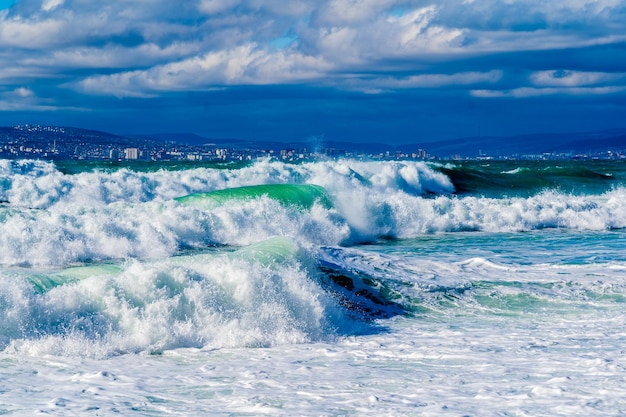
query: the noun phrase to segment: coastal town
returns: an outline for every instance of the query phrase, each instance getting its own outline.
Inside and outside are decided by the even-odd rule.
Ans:
[[[161,140],[147,136],[126,137],[95,131],[74,128],[34,125],[16,125],[18,126],[0,128],[0,159],[7,159],[94,160],[127,161],[249,161],[266,158],[295,162],[325,158],[346,158],[392,160],[456,160],[471,159],[475,160],[512,159],[535,160],[594,159],[605,160],[626,159],[626,143],[623,149],[609,149],[587,153],[567,152],[546,152],[526,154],[492,155],[483,152],[479,149],[472,155],[462,155],[458,153],[435,155],[420,147],[409,150],[386,149],[366,150],[359,149],[358,143],[344,149],[331,146],[327,147],[320,145],[313,147],[302,144],[241,144],[222,144],[214,143],[192,144],[174,140]]]
[[[258,145],[258,147],[242,146],[225,146],[214,143],[200,144],[187,144],[176,141],[163,141],[148,137],[135,137],[131,138],[105,134],[98,132],[72,128],[31,125],[22,125],[0,130],[0,159],[29,158],[52,159],[104,160],[127,161],[135,160],[148,161],[249,161],[261,158],[273,158],[290,161],[318,159],[324,157],[354,157],[388,159],[436,159],[421,148],[409,153],[386,151],[375,154],[332,148],[323,148],[311,149],[304,145],[295,147],[285,144],[281,147]]]

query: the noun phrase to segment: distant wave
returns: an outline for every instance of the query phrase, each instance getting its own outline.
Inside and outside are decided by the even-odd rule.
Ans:
[[[590,193],[598,193],[607,191],[613,187],[625,184],[624,169],[617,163],[608,164],[600,162],[562,161],[543,161],[539,162],[529,161],[493,161],[488,164],[476,162],[443,165],[439,170],[451,179],[458,194],[475,194],[491,196],[528,196],[542,191],[546,189],[556,189],[575,194]],[[618,170],[621,175],[616,177],[611,171]],[[519,166],[511,168],[515,163]]]

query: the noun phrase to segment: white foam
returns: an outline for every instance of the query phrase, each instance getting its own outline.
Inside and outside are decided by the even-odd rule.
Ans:
[[[38,414],[209,415],[253,414],[294,415],[610,415],[626,408],[624,378],[626,263],[623,253],[623,232],[575,232],[625,227],[625,189],[617,188],[601,195],[573,196],[550,190],[528,198],[493,198],[448,196],[447,182],[423,164],[343,161],[293,165],[264,161],[236,171],[201,169],[178,172],[137,173],[127,170],[64,175],[45,162],[1,161],[0,210],[0,363],[2,382],[0,412],[23,416]],[[169,201],[179,195],[233,186],[277,182],[323,184],[335,203],[333,210],[316,204],[311,211],[293,210],[267,198],[230,204],[208,212]],[[318,261],[383,286],[395,300],[409,307],[405,315],[369,323],[355,322],[330,294],[315,267]],[[272,235],[292,236],[296,249],[269,261],[244,248],[238,254],[171,256],[186,248],[204,249],[211,244],[249,245]],[[344,248],[335,246],[384,236],[419,238],[375,247]],[[441,249],[426,254],[423,234],[464,230],[497,232],[441,235]],[[68,264],[120,258],[112,264],[89,264],[88,271],[67,269]],[[501,232],[563,227],[563,232],[507,234]]]
[[[85,277],[39,292],[29,284],[29,270],[3,275],[0,281],[0,294],[3,322],[1,346],[7,351],[39,356],[43,354],[93,356],[106,356],[131,352],[158,352],[184,347],[208,348],[242,346],[257,347],[334,339],[336,329],[351,325],[336,303],[307,271],[294,253],[279,263],[255,259],[246,252],[246,256],[214,255],[198,255],[153,262],[129,262],[118,272],[109,268],[92,268]]]
[[[397,415],[451,416],[468,415],[572,415],[599,416],[612,415],[626,406],[623,373],[626,362],[623,352],[624,329],[623,314],[613,315],[581,310],[576,317],[564,318],[554,311],[546,311],[543,317],[532,315],[477,317],[459,314],[441,316],[436,320],[399,318],[388,322],[384,331],[342,339],[331,344],[320,342],[304,345],[285,345],[261,349],[227,349],[213,350],[179,349],[159,355],[124,355],[101,360],[65,357],[31,357],[2,353],[4,408],[14,415],[52,414],[77,415],[92,413],[134,415],[176,414],[185,415],[269,414],[281,416],[297,415],[304,416],[355,414],[368,416]]]
[[[459,197],[447,194],[453,189],[448,179],[421,162],[364,162],[341,160],[292,165],[265,160],[237,170],[196,169],[185,171],[159,171],[152,173],[137,173],[124,169],[109,173],[99,171],[68,175],[56,171],[53,165],[40,162],[2,162],[6,175],[2,191],[9,204],[0,207],[0,265],[62,265],[89,260],[136,258],[144,259],[170,256],[182,248],[215,244],[248,245],[279,234],[323,245],[352,244],[375,240],[381,237],[409,238],[431,233],[462,231],[512,232],[549,228],[600,230],[626,227],[626,189],[618,188],[601,195],[574,196],[550,190],[527,198],[488,198],[473,196]],[[207,211],[179,205],[170,199],[182,194],[261,183],[310,183],[324,186],[335,206],[329,210],[320,205],[307,212],[286,207],[267,198],[235,202]],[[424,193],[443,193],[433,197],[425,197]]]
[[[380,191],[403,191],[417,195],[429,192],[452,192],[453,188],[447,177],[434,171],[422,162],[401,162],[369,163],[353,161],[318,162],[295,165],[266,160],[262,160],[247,167],[229,170],[204,168],[171,171],[163,170],[145,173],[121,169],[111,172],[101,171],[85,172],[67,176],[54,168],[54,164],[38,161],[1,161],[0,174],[4,179],[1,185],[0,198],[14,206],[36,208],[48,208],[58,205],[73,205],[96,206],[121,201],[129,203],[145,202],[153,200],[162,201],[192,193],[240,186],[279,183],[315,183],[339,191],[349,186],[368,185]]]

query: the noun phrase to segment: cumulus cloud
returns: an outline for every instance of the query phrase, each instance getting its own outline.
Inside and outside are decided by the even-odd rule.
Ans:
[[[76,87],[88,93],[99,94],[110,94],[121,97],[128,96],[140,97],[153,95],[157,92],[168,91],[177,91],[193,89],[199,90],[232,85],[257,85],[276,84],[302,81],[320,77],[329,70],[329,64],[318,58],[307,56],[290,51],[274,51],[259,48],[253,44],[247,44],[234,49],[211,52],[206,54],[144,70],[140,70],[90,77],[79,82]]]
[[[81,93],[127,97],[153,97],[163,93],[190,90],[202,91],[238,85],[303,84],[379,93],[404,89],[462,87],[473,97],[507,96],[524,97],[566,90],[583,92],[617,91],[623,83],[624,76],[601,68],[583,69],[574,61],[566,70],[537,66],[525,68],[525,58],[517,58],[522,52],[559,51],[626,43],[626,0],[575,0],[564,2],[547,2],[539,0],[438,0],[293,0],[196,0],[188,2],[170,2],[163,0],[126,0],[114,2],[87,2],[80,0],[20,0],[10,10],[0,11],[0,78],[9,82],[34,84],[39,80],[60,89],[71,88]],[[497,54],[508,54],[507,59],[498,61]],[[485,84],[496,85],[487,90]]]
[[[44,0],[41,7],[43,11],[44,11],[48,12],[53,10],[60,6],[64,3],[64,0]]]
[[[384,13],[389,8],[397,2],[393,0],[331,0],[326,2],[322,2],[316,14],[318,24],[329,26],[342,26],[348,24],[360,24],[365,23]]]
[[[60,19],[46,19],[42,20],[17,17],[8,17],[5,11],[0,17],[0,44],[4,47],[15,47],[27,49],[43,49],[51,47],[55,45],[57,39],[61,38],[64,32],[65,22]]]
[[[306,83],[316,82],[341,88],[351,71],[365,67],[374,68],[381,60],[411,57],[421,54],[440,55],[458,49],[454,42],[462,35],[462,31],[431,24],[437,8],[431,6],[409,11],[400,15],[387,15],[378,13],[383,6],[377,2],[354,0],[351,5],[366,5],[365,10],[339,19],[333,19],[332,23],[358,22],[357,26],[319,26],[316,30],[310,27],[293,37],[289,47],[276,50],[270,47],[272,43],[269,39],[265,44],[249,42],[203,53],[196,53],[177,61],[156,65],[150,68],[88,77],[75,84],[81,91],[97,94],[112,94],[118,96],[152,96],[158,91],[200,90],[219,86]],[[420,84],[444,85],[459,83],[460,76],[442,76],[438,79],[418,77],[410,79],[381,82],[391,88],[412,88]],[[210,2],[211,9],[216,13],[235,6],[230,2]],[[328,5],[331,10],[351,6],[345,1],[335,0]],[[482,77],[474,77],[465,73],[465,79],[483,83]],[[368,30],[361,26],[365,20],[372,30]],[[200,7],[207,11],[207,2],[201,2]]]

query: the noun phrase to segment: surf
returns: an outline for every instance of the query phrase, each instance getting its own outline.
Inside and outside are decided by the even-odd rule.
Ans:
[[[528,197],[546,190],[561,190],[577,195],[602,193],[626,184],[626,176],[623,168],[619,163],[600,161],[521,161],[466,161],[442,166],[438,169],[452,180],[458,195],[480,195],[492,197],[509,196]]]
[[[264,184],[257,185],[237,187],[208,192],[197,193],[175,198],[179,203],[209,210],[229,203],[241,201],[247,201],[259,198],[266,197],[277,201],[286,206],[294,206],[306,210],[311,209],[313,205],[317,203],[327,209],[332,208],[332,202],[325,189],[321,186],[308,184]]]

